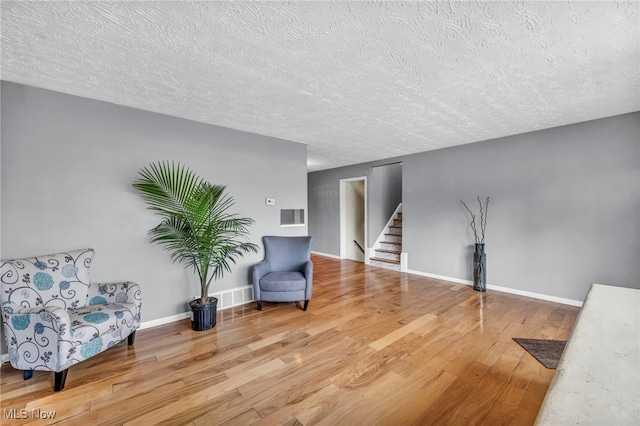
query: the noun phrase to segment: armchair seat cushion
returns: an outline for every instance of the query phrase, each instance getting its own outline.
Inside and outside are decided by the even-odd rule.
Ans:
[[[75,343],[85,343],[96,337],[110,334],[114,334],[119,337],[116,341],[122,340],[121,334],[126,335],[132,330],[134,322],[134,312],[136,312],[136,305],[132,303],[117,304],[91,305],[82,308],[69,310],[69,315],[71,323],[71,336]],[[120,332],[123,327],[127,331],[124,333]]]
[[[264,276],[260,280],[260,286],[263,291],[280,292],[287,292],[305,290],[307,283],[305,276],[301,272],[288,271],[283,272],[271,272]]]

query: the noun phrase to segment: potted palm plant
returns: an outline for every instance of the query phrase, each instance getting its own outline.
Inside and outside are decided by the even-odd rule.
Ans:
[[[251,218],[242,218],[228,212],[234,203],[233,198],[225,192],[226,186],[212,184],[197,175],[193,171],[179,163],[157,162],[142,168],[137,179],[133,183],[133,187],[139,191],[149,208],[162,218],[161,223],[149,231],[151,241],[159,244],[170,253],[173,261],[184,263],[187,268],[192,268],[199,278],[201,293],[200,298],[193,300],[189,303],[192,310],[192,329],[200,331],[210,329],[216,325],[217,298],[208,296],[211,282],[223,277],[224,272],[231,272],[231,266],[246,253],[258,251],[258,247],[247,240],[249,234],[248,229],[253,222]]]

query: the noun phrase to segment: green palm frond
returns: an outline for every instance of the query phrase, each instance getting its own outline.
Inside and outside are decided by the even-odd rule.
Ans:
[[[183,263],[194,270],[200,278],[202,300],[206,300],[209,286],[212,280],[222,278],[225,272],[230,272],[233,264],[246,253],[258,251],[258,247],[247,240],[252,219],[238,217],[227,210],[234,205],[233,198],[225,192],[227,187],[209,183],[184,166],[178,163],[158,162],[141,169],[138,177],[132,184],[139,191],[149,208],[162,218],[161,223],[149,231],[151,241],[159,244],[171,254],[171,259],[175,262]]]

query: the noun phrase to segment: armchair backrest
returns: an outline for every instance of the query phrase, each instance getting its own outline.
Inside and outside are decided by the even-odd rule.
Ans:
[[[94,253],[93,249],[84,249],[23,259],[18,259],[2,261],[0,269],[0,290],[3,309],[10,305],[15,309],[33,308],[40,306],[57,306],[65,309],[76,308],[85,306],[90,279],[89,270]]]
[[[265,250],[265,258],[271,265],[272,271],[301,271],[304,265],[310,258],[312,239],[310,236],[295,237],[271,236],[265,236],[262,238]]]

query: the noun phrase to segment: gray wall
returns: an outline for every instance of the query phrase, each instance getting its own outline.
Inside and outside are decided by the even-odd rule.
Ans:
[[[397,159],[379,161],[309,173],[308,177],[309,229],[309,234],[314,237],[313,251],[340,256],[340,180],[358,177],[367,177],[367,211],[369,219],[367,224],[368,232],[367,236],[369,247],[373,244],[398,205],[402,200],[402,168]]]
[[[468,280],[472,279],[470,260],[473,240],[465,210],[458,200],[463,199],[477,209],[476,196],[491,196],[486,240],[488,256],[487,279],[489,284],[576,300],[583,300],[592,282],[640,288],[640,139],[640,112],[403,157],[403,251],[408,253],[409,270]],[[319,223],[312,214],[309,229],[315,235],[327,235],[321,248],[330,254],[338,254],[338,247],[333,236],[338,234],[336,183],[339,177],[362,173],[363,165],[313,173],[309,175],[310,208],[314,211],[319,199],[324,201],[327,218]]]
[[[182,265],[172,263],[167,252],[148,241],[147,231],[159,222],[130,185],[141,167],[158,160],[175,160],[187,165],[213,183],[225,184],[236,202],[233,210],[240,215],[253,218],[256,222],[251,228],[251,240],[262,248],[261,235],[307,235],[307,227],[280,228],[280,208],[307,209],[306,145],[242,132],[6,82],[2,82],[1,233],[2,258],[24,257],[90,246],[97,251],[92,266],[92,279],[96,281],[133,280],[141,285],[144,299],[143,322],[188,311],[187,302],[199,293],[197,277]],[[263,252],[245,256],[224,279],[212,284],[211,292],[249,285],[248,270],[251,264],[262,259]],[[276,199],[276,207],[264,205],[267,197]]]
[[[370,225],[371,234],[368,242],[371,247],[379,235],[384,230],[385,226],[398,206],[402,201],[402,163],[395,163],[372,168],[369,176],[368,183],[370,189],[368,202],[369,206],[369,211],[368,218]]]

